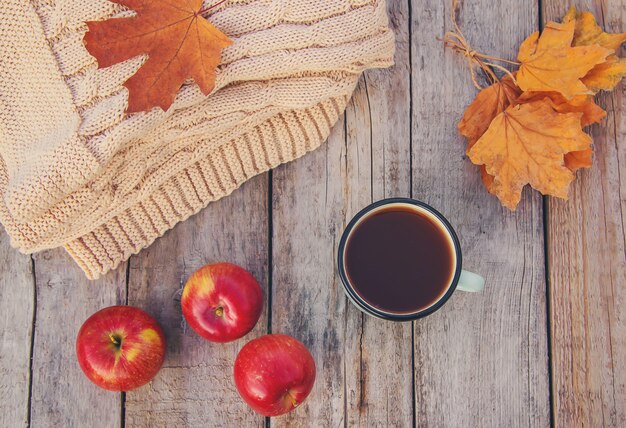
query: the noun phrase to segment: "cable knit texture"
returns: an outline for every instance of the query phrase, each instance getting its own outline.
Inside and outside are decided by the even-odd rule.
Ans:
[[[122,85],[147,59],[141,56],[101,70],[82,44],[87,22],[132,15],[132,11],[105,0],[4,0],[0,15],[0,219],[16,247],[27,253],[63,245],[90,278],[96,278],[147,246],[173,226],[214,201],[229,194],[249,178],[315,149],[325,140],[347,104],[363,69],[392,65],[395,39],[388,27],[385,0],[230,0],[212,11],[208,19],[235,42],[224,50],[215,88],[207,98],[192,81],[186,82],[168,112],[156,109],[140,114],[125,115],[129,94]]]

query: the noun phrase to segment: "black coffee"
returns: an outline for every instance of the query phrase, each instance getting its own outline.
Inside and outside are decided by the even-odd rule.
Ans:
[[[440,299],[451,283],[456,267],[454,249],[443,227],[425,214],[422,214],[415,209],[392,206],[374,213],[362,220],[352,232],[346,244],[345,253],[345,269],[350,282],[359,296],[371,305],[385,312],[399,314],[414,313],[427,308]]]

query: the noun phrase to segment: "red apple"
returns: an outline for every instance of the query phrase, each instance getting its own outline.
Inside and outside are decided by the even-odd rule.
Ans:
[[[129,306],[113,306],[98,311],[84,322],[77,336],[76,349],[79,364],[86,376],[95,384],[105,389],[115,391],[128,391],[148,383],[157,373],[163,363],[166,345],[162,330],[157,321],[141,309]]]
[[[314,359],[308,349],[299,341],[287,335],[271,334],[252,340],[241,349],[236,359],[234,367],[234,375],[235,383],[240,395],[252,409],[264,416],[276,416],[289,412],[302,403],[310,393],[314,385],[316,372]]]
[[[190,326],[202,337],[213,342],[229,342],[240,338],[247,334],[256,324],[261,314],[263,303],[263,292],[255,278],[247,271],[237,265],[226,263],[218,263],[204,266],[192,274],[185,285],[181,302],[183,315]]]

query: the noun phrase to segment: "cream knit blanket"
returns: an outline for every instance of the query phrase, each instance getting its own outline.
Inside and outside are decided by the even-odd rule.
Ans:
[[[214,91],[206,98],[191,80],[183,87],[168,113],[157,108],[145,113],[125,115],[128,94],[122,83],[142,65],[145,55],[102,70],[81,42],[87,28],[84,22],[132,15],[132,11],[105,0],[3,0],[0,18],[0,218],[14,246],[27,253],[63,245],[90,278],[96,278],[144,248],[175,225],[215,200],[227,195],[251,177],[292,160],[319,146],[327,137],[350,97],[363,69],[391,66],[395,42],[387,21],[385,0],[230,0],[215,10],[209,20],[235,42],[224,51]]]

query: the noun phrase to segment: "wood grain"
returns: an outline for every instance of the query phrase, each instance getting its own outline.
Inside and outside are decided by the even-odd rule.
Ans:
[[[26,427],[29,420],[29,398],[31,338],[33,327],[34,302],[35,291],[31,260],[29,256],[21,255],[14,249],[10,247],[8,235],[4,231],[0,231],[0,258],[3,264],[0,270],[0,426],[7,427]]]
[[[599,96],[599,104],[608,111],[608,117],[602,124],[591,129],[594,142],[594,168],[579,173],[567,202],[552,199],[548,200],[548,248],[551,309],[553,393],[555,421],[557,427],[587,426],[592,427],[625,427],[626,423],[626,228],[624,213],[626,209],[626,148],[623,144],[626,138],[626,99],[623,83],[613,93]],[[625,32],[626,1],[587,1],[575,2],[579,9],[592,11],[607,32]],[[557,19],[566,13],[570,5],[568,1],[543,0],[544,19]]]
[[[64,250],[59,249],[35,254],[36,302],[37,310],[34,337],[32,375],[31,426],[52,427],[71,427],[90,426],[115,427],[121,424],[121,394],[102,390],[91,383],[82,372],[76,359],[75,348],[76,335],[83,322],[96,311],[108,306],[124,303],[126,295],[125,282],[126,274],[124,266],[97,281],[88,281],[83,273]]]
[[[198,214],[180,224],[139,255],[132,258],[129,275],[129,304],[141,307],[153,315],[163,327],[168,342],[166,359],[163,368],[151,384],[126,394],[126,427],[215,426],[247,427],[264,425],[264,419],[251,411],[239,397],[233,382],[233,365],[238,351],[247,341],[267,331],[267,308],[253,331],[244,338],[229,344],[209,343],[196,334],[184,321],[180,306],[181,291],[187,279],[195,270],[208,263],[225,261],[237,264],[247,269],[258,279],[267,297],[268,271],[268,183],[267,174],[252,179],[230,196],[212,204]]]
[[[368,71],[361,81],[346,112],[347,148],[347,221],[362,208],[375,201],[390,197],[410,197],[411,178],[410,121],[410,65],[409,2],[394,0],[387,5],[390,22],[396,36],[395,66],[390,69]],[[410,323],[391,323],[361,314],[351,303],[347,311],[349,331],[355,332],[346,336],[346,346],[352,351],[345,356],[354,355],[352,365],[347,365],[346,378],[348,426],[410,426],[413,422],[413,379],[405,374],[412,372],[412,327]]]
[[[390,19],[398,37],[396,67],[390,70],[368,72],[361,81],[345,115],[322,148],[302,159],[279,168],[274,172],[273,197],[273,299],[272,326],[274,332],[288,333],[304,341],[311,349],[318,364],[318,377],[312,395],[303,406],[285,417],[272,420],[272,426],[306,426],[312,423],[319,426],[411,426],[413,417],[411,368],[411,324],[395,324],[368,318],[347,302],[336,272],[336,251],[343,229],[353,215],[374,200],[389,196],[409,196],[410,188],[409,63],[408,2],[392,0],[389,4]]]
[[[310,420],[321,426],[343,426],[345,419],[345,367],[352,367],[354,356],[345,346],[346,334],[359,335],[348,324],[346,313],[346,300],[335,277],[333,248],[338,240],[337,235],[342,228],[345,215],[343,180],[345,176],[345,160],[346,152],[343,120],[341,120],[326,144],[314,152],[299,160],[276,169],[273,174],[273,191],[272,210],[273,226],[272,247],[273,251],[272,292],[272,332],[288,334],[302,341],[311,351],[316,362],[317,370],[316,382],[310,397],[296,411],[271,421],[271,426],[305,426]]]
[[[413,148],[413,195],[438,209],[449,218],[459,234],[464,257],[463,267],[486,276],[486,291],[475,294],[456,293],[440,311],[415,323],[415,363],[416,417],[418,426],[548,426],[550,422],[542,202],[540,195],[526,193],[515,214],[502,208],[497,200],[485,191],[476,168],[465,158],[465,143],[458,135],[456,126],[465,108],[476,94],[470,78],[466,59],[446,49],[435,37],[440,37],[451,27],[451,2],[436,0],[421,1],[413,0],[412,4]],[[537,1],[504,0],[497,2],[483,0],[461,1],[457,14],[460,25],[475,50],[511,59],[522,40],[537,28],[538,16]]]

